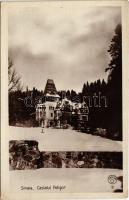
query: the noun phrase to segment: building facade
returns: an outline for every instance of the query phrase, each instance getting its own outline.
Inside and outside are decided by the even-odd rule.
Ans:
[[[60,100],[60,96],[57,93],[57,91],[53,80],[49,79],[48,79],[46,84],[44,92],[45,97],[45,101],[46,102],[37,104],[36,109],[36,119],[39,123],[39,126],[46,127],[54,126],[59,127],[67,127],[68,124],[75,125],[78,130],[79,126],[84,126],[85,129],[85,125],[88,121],[89,108],[88,107],[86,104],[87,103],[79,103],[73,102],[69,100],[65,97],[64,98]]]

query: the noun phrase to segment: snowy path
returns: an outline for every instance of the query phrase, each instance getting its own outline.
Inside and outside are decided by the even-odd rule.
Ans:
[[[109,139],[103,138],[99,136],[96,136],[89,134],[78,132],[74,130],[66,129],[55,129],[49,128],[44,130],[45,133],[41,133],[41,128],[32,128],[12,127],[10,125],[9,130],[9,140],[35,140],[39,142],[39,150],[42,151],[118,151],[122,151],[122,142],[118,141],[114,141]]]
[[[59,190],[37,190],[37,186],[49,186],[53,187],[53,185],[61,185],[66,187],[61,192],[112,192],[116,189],[121,189],[121,183],[122,182],[118,181],[113,185],[113,189],[111,184],[109,184],[108,179],[109,175],[114,175],[118,177],[122,175],[122,170],[112,169],[67,169],[49,169],[41,168],[43,169],[32,170],[28,170],[10,171],[10,180],[13,180],[13,184],[10,184],[11,188],[10,189],[14,191],[19,191],[21,186],[32,186],[34,190],[31,192],[60,192]],[[24,190],[20,192],[25,192]],[[28,191],[26,190],[26,192],[30,192]]]

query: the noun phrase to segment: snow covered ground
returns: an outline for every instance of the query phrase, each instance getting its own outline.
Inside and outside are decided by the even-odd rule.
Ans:
[[[28,187],[32,187],[31,192],[38,193],[54,192],[57,193],[78,193],[85,192],[83,193],[90,192],[112,192],[116,189],[121,189],[121,182],[117,180],[116,184],[112,185],[108,182],[109,175],[122,176],[122,170],[116,169],[91,168],[90,168],[40,168],[42,169],[30,170],[15,170],[9,172],[10,176],[10,191],[16,193],[17,191],[23,193],[30,193],[30,190],[25,189],[21,190],[21,186]],[[122,151],[122,142],[109,140],[101,137],[83,133],[68,129],[63,130],[61,129],[55,129],[47,128],[49,129],[44,129],[44,133],[41,133],[41,128],[27,128],[9,127],[9,140],[35,140],[39,142],[39,147],[38,145],[40,151]],[[51,189],[46,189],[38,190],[36,186],[43,187],[49,186],[47,187]],[[56,186],[62,186],[64,189],[52,189]]]
[[[22,192],[29,192],[31,191],[29,190],[21,190],[21,186],[30,186],[34,189],[30,192],[66,192],[64,193],[71,192],[76,192],[74,193],[83,192],[112,192],[117,189],[121,189],[121,183],[122,182],[118,181],[114,184],[109,184],[108,179],[109,175],[121,176],[122,174],[122,170],[112,169],[74,169],[67,169],[49,169],[41,168],[43,169],[31,170],[20,170],[10,171],[10,187],[11,192],[21,191]],[[51,187],[51,189],[41,190],[37,190],[37,186],[47,186]],[[60,189],[53,189],[53,185],[58,186],[64,186],[64,189],[58,190]],[[11,184],[12,182],[13,180],[13,184]]]
[[[10,125],[9,130],[9,140],[35,140],[39,142],[39,146],[38,146],[40,151],[114,151],[119,152],[117,151],[122,151],[122,142],[120,141],[115,141],[97,136],[89,134],[78,132],[74,130],[68,129],[58,129],[46,128],[44,129],[44,133],[41,133],[41,128],[32,128],[12,127]]]

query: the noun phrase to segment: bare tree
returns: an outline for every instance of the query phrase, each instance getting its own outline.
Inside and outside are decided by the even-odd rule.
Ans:
[[[9,92],[11,92],[17,90],[22,90],[21,81],[20,82],[21,78],[17,73],[14,67],[13,68],[13,63],[11,59],[8,59],[8,88]]]

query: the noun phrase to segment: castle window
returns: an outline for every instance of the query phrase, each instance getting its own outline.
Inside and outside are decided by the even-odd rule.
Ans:
[[[50,106],[49,105],[49,110],[54,110],[54,107]]]

